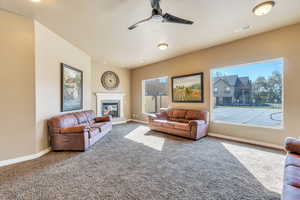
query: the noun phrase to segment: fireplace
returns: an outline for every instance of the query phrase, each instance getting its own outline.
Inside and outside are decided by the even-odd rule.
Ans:
[[[103,116],[110,115],[114,118],[119,118],[120,116],[120,101],[113,101],[107,102],[109,101],[106,101],[102,102],[102,114]]]
[[[106,114],[112,115],[112,116],[115,122],[116,121],[124,120],[124,98],[125,94],[121,93],[96,93],[96,97],[97,115],[99,116],[108,115]]]

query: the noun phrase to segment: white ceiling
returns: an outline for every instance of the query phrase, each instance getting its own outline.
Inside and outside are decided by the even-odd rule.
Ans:
[[[276,0],[276,6],[269,15],[260,17],[255,16],[252,12],[253,7],[263,0],[161,0],[161,6],[164,11],[183,18],[189,19],[195,21],[194,25],[164,24],[151,23],[143,25],[130,32],[127,28],[135,22],[150,16],[151,12],[150,0],[43,0],[39,3],[34,3],[29,0],[0,0],[0,8],[4,9],[37,19],[41,23],[45,25],[49,28],[93,57],[93,61],[112,67],[123,67],[132,68],[156,62],[180,55],[200,49],[220,44],[299,22],[300,22],[300,0]],[[160,51],[156,45],[161,42],[165,42],[169,44],[169,49],[166,51]],[[239,28],[249,25],[253,28],[247,31],[235,32]]]

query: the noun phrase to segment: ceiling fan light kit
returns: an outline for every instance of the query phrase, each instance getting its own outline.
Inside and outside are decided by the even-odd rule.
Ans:
[[[267,2],[263,2],[259,4],[253,8],[253,13],[258,16],[261,16],[266,15],[272,11],[272,9],[275,5],[275,1],[265,1]]]
[[[152,14],[150,17],[143,20],[139,21],[127,29],[132,30],[136,28],[140,25],[148,21],[155,21],[163,23],[173,23],[190,25],[194,23],[193,21],[188,20],[177,17],[167,13],[163,14],[162,10],[160,7],[160,0],[150,0],[151,2],[152,10]]]

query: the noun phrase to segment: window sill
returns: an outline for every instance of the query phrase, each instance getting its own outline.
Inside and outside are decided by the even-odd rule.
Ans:
[[[246,124],[236,123],[232,122],[220,121],[218,121],[215,120],[210,123],[214,124],[212,123],[217,124],[231,125],[236,126],[254,128],[270,129],[277,130],[284,130],[284,125],[280,127],[263,126],[262,125]]]

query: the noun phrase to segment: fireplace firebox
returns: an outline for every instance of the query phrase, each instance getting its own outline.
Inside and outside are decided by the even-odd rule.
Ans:
[[[110,115],[114,118],[119,118],[120,116],[120,101],[114,101],[112,102],[102,102],[102,114],[103,116]]]

